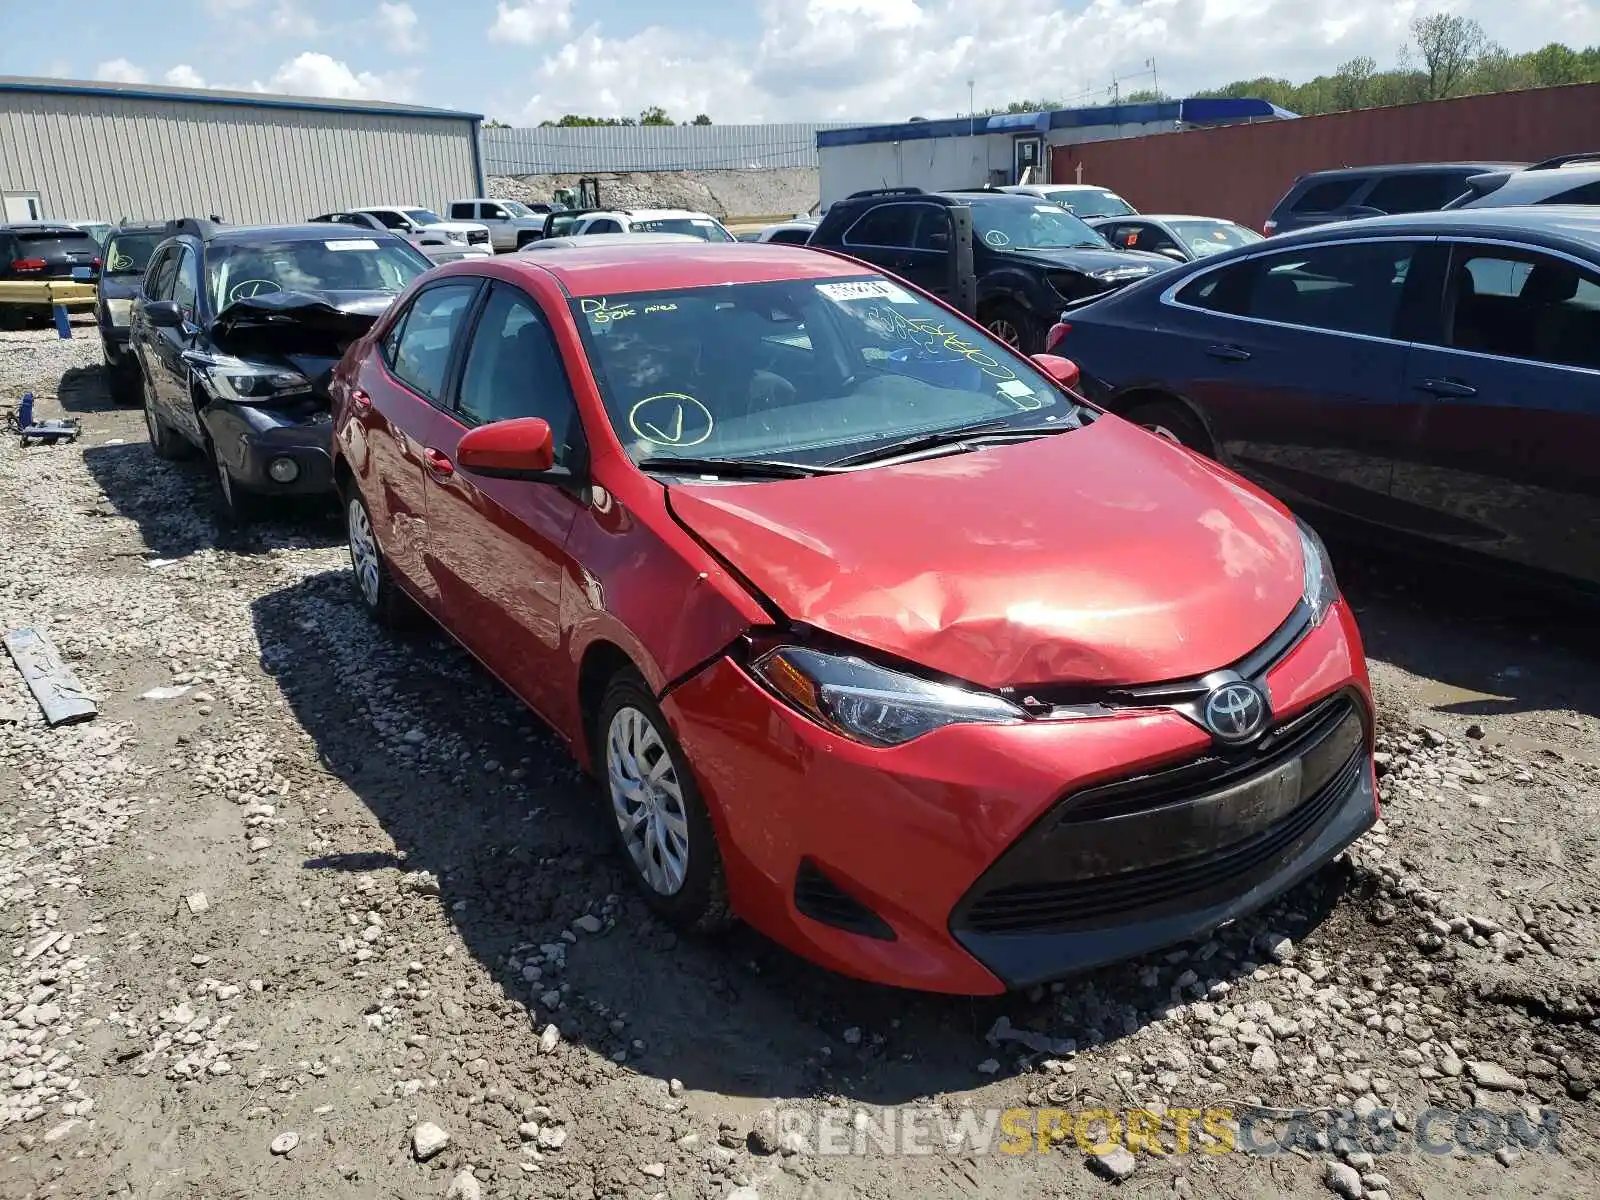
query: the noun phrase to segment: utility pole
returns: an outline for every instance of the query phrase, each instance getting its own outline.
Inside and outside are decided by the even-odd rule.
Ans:
[[[1153,57],[1146,60],[1146,64],[1150,71],[1152,79],[1152,89],[1155,93],[1159,101],[1161,94],[1160,92],[1155,60]]]

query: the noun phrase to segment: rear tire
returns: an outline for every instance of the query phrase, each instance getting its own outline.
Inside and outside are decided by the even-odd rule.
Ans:
[[[1034,317],[1019,306],[1009,301],[997,301],[984,307],[979,319],[990,333],[1024,355],[1032,355],[1043,351],[1045,331]]]
[[[1133,405],[1117,414],[1125,419],[1169,440],[1205,455],[1214,457],[1214,450],[1210,436],[1201,422],[1184,406],[1174,401],[1148,401]]]
[[[356,595],[363,608],[379,626],[388,629],[397,629],[403,626],[412,613],[410,601],[394,582],[377,539],[369,511],[355,483],[352,479],[341,490],[347,533],[347,543]]]
[[[622,857],[646,903],[665,920],[682,929],[704,932],[725,928],[731,920],[722,861],[712,823],[685,756],[652,694],[634,670],[623,670],[611,679],[596,715],[594,743],[608,822]]]

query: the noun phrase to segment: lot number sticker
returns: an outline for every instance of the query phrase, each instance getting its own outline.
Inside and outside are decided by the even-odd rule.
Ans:
[[[826,298],[838,302],[865,300],[887,300],[893,303],[915,303],[914,297],[896,285],[885,281],[853,281],[816,285],[816,291]]]
[[[325,241],[325,246],[329,251],[377,250],[378,246],[375,240],[369,239],[348,239],[348,240]]]

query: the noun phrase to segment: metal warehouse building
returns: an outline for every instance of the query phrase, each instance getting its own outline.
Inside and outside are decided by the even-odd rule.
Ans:
[[[284,223],[342,207],[394,203],[440,207],[452,198],[485,193],[479,142],[480,115],[391,103],[329,100],[198,89],[93,83],[0,76],[0,187],[5,219],[106,220],[218,215],[230,223]]]

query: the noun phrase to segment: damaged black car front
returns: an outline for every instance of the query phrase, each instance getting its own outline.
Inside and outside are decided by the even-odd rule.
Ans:
[[[231,230],[203,241],[206,312],[164,311],[160,300],[147,305],[146,319],[157,339],[156,354],[171,356],[170,393],[146,398],[152,443],[159,454],[180,436],[211,459],[225,518],[241,522],[275,498],[332,493],[329,383],[333,369],[348,346],[365,333],[405,286],[433,265],[404,241],[389,236],[331,237],[324,226],[310,235],[303,229]]]

